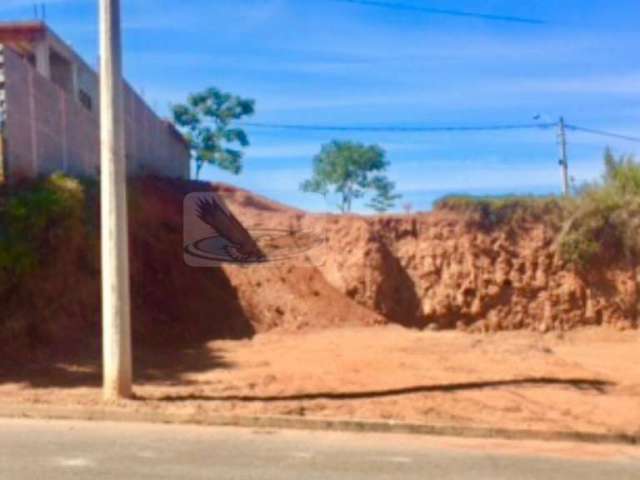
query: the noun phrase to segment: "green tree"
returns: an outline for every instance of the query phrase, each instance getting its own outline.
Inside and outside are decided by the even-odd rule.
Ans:
[[[393,193],[395,186],[384,174],[389,164],[385,157],[385,151],[377,145],[366,145],[356,142],[335,140],[322,146],[320,153],[313,158],[313,176],[301,184],[301,191],[321,194],[325,197],[329,194],[338,194],[340,198],[339,209],[343,212],[351,212],[353,200],[364,197],[368,193],[374,194],[367,206],[379,212],[385,211],[393,207],[395,202],[400,196]]]
[[[402,196],[393,192],[395,188],[395,183],[383,176],[376,176],[371,179],[372,188],[375,192],[375,194],[367,204],[368,207],[379,213],[385,212],[393,208],[396,202]]]
[[[254,100],[242,98],[222,91],[216,88],[209,88],[203,91],[193,94],[188,97],[186,104],[172,105],[173,121],[183,133],[188,141],[196,164],[196,178],[198,178],[203,166],[208,163],[235,174],[239,174],[242,170],[242,148],[249,146],[249,138],[243,129],[231,126],[234,121],[253,114],[255,110],[255,104]]]

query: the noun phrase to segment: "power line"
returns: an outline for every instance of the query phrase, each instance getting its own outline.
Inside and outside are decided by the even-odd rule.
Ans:
[[[620,139],[640,143],[640,137],[635,137],[606,131],[588,128],[567,124],[566,127],[567,128],[574,131],[579,131],[590,134],[608,137]]]
[[[393,125],[379,126],[345,125],[293,124],[246,122],[242,122],[240,126],[252,128],[279,130],[287,130],[329,132],[366,132],[401,133],[458,132],[493,131],[525,130],[530,129],[546,129],[558,126],[557,122],[522,124],[461,125],[455,126],[411,126]],[[600,130],[583,127],[571,124],[565,124],[565,128],[574,131],[578,131],[590,134],[620,139],[633,142],[640,142],[640,137],[636,137]]]
[[[486,20],[510,22],[533,24],[545,24],[545,21],[538,19],[522,17],[491,14],[486,14],[477,12],[473,12],[417,6],[413,5],[397,3],[393,3],[375,0],[333,0],[342,3],[347,3],[370,6],[397,10],[414,11],[438,15],[443,15],[452,16],[477,18]]]
[[[243,122],[240,126],[255,128],[285,130],[314,131],[364,132],[458,132],[515,130],[534,129],[543,129],[555,127],[557,123],[514,124],[466,126],[380,126],[316,125],[265,123]]]

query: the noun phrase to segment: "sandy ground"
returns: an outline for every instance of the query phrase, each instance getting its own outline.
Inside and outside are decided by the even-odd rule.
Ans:
[[[545,335],[521,331],[478,336],[454,331],[438,332],[409,330],[395,326],[339,329],[295,334],[267,333],[242,341],[214,341],[177,350],[139,352],[136,359],[137,400],[124,403],[121,408],[173,411],[248,414],[266,414],[407,421],[437,424],[544,430],[560,430],[639,434],[640,430],[640,335],[634,331],[618,331],[606,328],[586,328],[562,334],[550,333]],[[99,367],[92,352],[83,358],[37,365],[12,366],[0,374],[0,402],[69,405],[94,405],[100,402]]]

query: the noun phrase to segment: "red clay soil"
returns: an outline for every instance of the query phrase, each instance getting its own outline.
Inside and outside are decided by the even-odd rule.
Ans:
[[[195,422],[211,414],[250,415],[284,415],[332,418],[406,421],[439,425],[640,435],[640,376],[637,332],[600,327],[584,328],[565,333],[503,332],[495,334],[472,334],[456,331],[436,332],[412,330],[397,326],[353,327],[301,333],[270,332],[256,335],[253,340],[218,340],[177,348],[136,348],[135,374],[138,399],[115,406],[126,410],[179,413]],[[33,404],[90,407],[101,405],[99,351],[28,365],[0,375],[0,403],[12,405]]]
[[[479,225],[468,213],[442,210],[431,213],[373,217],[307,214],[228,185],[147,178],[135,181],[130,187],[131,280],[134,334],[138,340],[153,346],[222,338],[249,338],[257,332],[276,330],[283,332],[318,330],[341,326],[367,326],[394,323],[409,327],[457,328],[476,332],[524,329],[539,331],[564,330],[586,325],[609,325],[623,329],[637,326],[638,289],[636,268],[630,264],[614,263],[582,273],[564,265],[555,254],[554,242],[557,232],[539,219],[523,216],[517,221],[489,227]],[[52,350],[67,351],[73,345],[95,345],[99,328],[99,282],[97,234],[72,232],[63,237],[52,235],[52,246],[40,268],[2,300],[4,325],[27,323],[27,335],[2,342],[5,351],[32,356]],[[183,261],[183,200],[186,193],[214,190],[247,227],[314,231],[327,239],[307,262],[300,258],[253,268],[192,268]],[[89,194],[89,202],[96,212],[96,202]]]
[[[283,207],[232,187],[216,187],[232,209],[248,225],[293,228],[323,232],[328,242],[303,275],[329,285],[340,293],[390,322],[410,327],[458,328],[485,331],[528,329],[539,331],[564,330],[586,325],[611,325],[621,329],[637,327],[638,290],[636,266],[623,262],[609,262],[581,271],[565,265],[557,255],[555,246],[558,230],[539,217],[522,215],[502,224],[487,226],[470,213],[445,210],[413,215],[392,215],[373,217],[338,215],[310,215]],[[275,287],[282,278],[282,268],[238,273],[231,269],[224,269],[243,300],[269,310],[270,289],[252,288],[251,277],[261,277],[255,284]],[[315,289],[295,293],[294,301],[278,294],[274,306],[288,305],[281,320],[287,319],[289,310],[299,313],[294,306],[303,305]],[[307,327],[326,327],[325,321],[334,317],[334,309],[322,318],[310,317],[304,322]],[[296,284],[299,268],[285,267],[285,272],[293,272]],[[332,296],[323,305],[334,305]],[[341,324],[345,319],[336,318],[335,324]]]
[[[357,324],[395,323],[410,327],[454,328],[487,331],[530,329],[538,331],[565,330],[586,325],[611,325],[621,329],[637,327],[638,289],[636,267],[630,263],[611,262],[582,271],[567,266],[556,254],[555,242],[558,231],[538,217],[523,215],[510,222],[487,227],[469,213],[445,210],[412,215],[392,215],[368,217],[353,215],[313,215],[294,210],[230,186],[218,185],[213,187],[246,226],[297,229],[319,232],[326,237],[326,244],[303,269],[299,261],[267,268],[244,270],[225,267],[224,271],[237,290],[243,305],[250,305],[252,321],[258,331],[283,326],[300,329],[341,325],[350,318]],[[375,315],[367,318],[339,312],[351,299]],[[328,311],[320,317],[309,315],[302,320],[296,320],[314,301],[314,296]],[[343,298],[336,309],[337,293]],[[320,292],[314,285],[327,286]]]
[[[147,178],[134,182],[130,189],[130,221],[132,316],[134,338],[146,345],[173,345],[218,338],[251,338],[255,333],[276,328],[282,331],[296,331],[346,325],[372,325],[386,323],[383,317],[344,295],[329,283],[317,268],[292,264],[274,264],[254,269],[226,268],[195,268],[187,266],[183,258],[183,201],[185,193],[215,190],[228,200],[232,208],[248,209],[258,225],[263,217],[268,222],[289,222],[290,218],[300,219],[302,214],[272,202],[226,186],[214,186],[200,182],[175,181]],[[46,255],[39,267],[1,300],[3,315],[0,333],[0,358],[46,357],[52,352],[68,353],[72,350],[97,348],[99,333],[99,276],[97,232],[90,226],[84,231],[57,232],[54,225]],[[97,206],[95,196],[89,191],[88,202],[94,213],[93,223],[97,225]]]
[[[447,211],[401,216],[372,217],[306,214],[230,186],[149,178],[135,181],[130,189],[130,210],[132,311],[139,401],[126,404],[123,408],[208,410],[229,413],[261,413],[389,419],[526,428],[637,432],[640,395],[637,332],[628,329],[637,325],[638,292],[635,267],[617,263],[583,273],[568,268],[555,256],[553,228],[526,216],[513,223],[480,228],[466,213]],[[0,402],[96,404],[99,400],[99,293],[98,248],[94,231],[53,235],[45,263],[2,300],[4,336],[0,353]],[[320,232],[327,243],[311,257],[257,267],[192,268],[183,259],[183,198],[188,192],[215,190],[248,228],[280,228]],[[26,325],[27,336],[6,336],[10,325]],[[461,331],[436,332],[430,330],[456,328]],[[521,331],[480,335],[503,330]]]

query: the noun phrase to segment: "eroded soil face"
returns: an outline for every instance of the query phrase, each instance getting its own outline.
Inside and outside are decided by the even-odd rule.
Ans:
[[[558,232],[538,217],[521,216],[509,223],[486,225],[466,213],[450,211],[389,216],[315,215],[296,210],[231,186],[151,178],[131,182],[129,223],[133,333],[139,345],[173,348],[188,342],[204,343],[213,339],[246,338],[265,332],[311,332],[334,328],[394,324],[412,328],[453,329],[475,332],[493,332],[510,330],[565,331],[587,325],[609,325],[621,330],[637,327],[639,297],[635,265],[611,262],[578,272],[559,261],[554,244]],[[0,336],[0,359],[47,357],[51,351],[62,352],[86,349],[99,342],[100,318],[99,237],[94,230],[52,235],[51,245],[39,266],[0,300],[3,314]],[[304,238],[322,239],[319,247],[294,258],[248,267],[195,268],[185,264],[183,238],[183,200],[188,193],[203,191],[215,192],[250,231],[294,232],[290,237],[271,237],[270,251],[291,250],[291,241],[299,246]],[[98,224],[95,194],[87,200]],[[213,233],[204,223],[204,236]]]
[[[256,320],[266,312],[273,311],[283,288],[295,295],[295,300],[279,302],[282,322],[300,328],[341,324],[356,319],[353,315],[342,315],[333,307],[337,299],[325,295],[326,289],[296,289],[300,282],[327,285],[343,296],[339,303],[345,308],[351,301],[373,313],[375,317],[357,317],[357,323],[376,324],[380,321],[420,328],[430,325],[442,329],[454,328],[482,332],[527,329],[540,332],[569,330],[584,325],[610,325],[620,329],[637,327],[638,301],[637,271],[633,262],[605,262],[580,270],[563,263],[557,253],[558,226],[542,218],[524,214],[507,222],[487,225],[469,213],[444,210],[427,213],[366,217],[354,215],[313,215],[269,204],[243,191],[226,187],[217,187],[218,193],[245,225],[315,232],[319,232],[326,240],[324,248],[317,250],[306,265],[300,261],[275,265],[258,272],[242,274],[229,267],[225,271],[238,290],[242,301],[259,307],[252,310]],[[332,310],[330,315],[314,315],[299,322],[290,317],[301,317],[300,305],[314,305],[314,295]],[[255,288],[254,276],[270,288]],[[274,323],[260,319],[259,324]]]
[[[622,264],[602,265],[587,272],[571,271],[554,254],[555,230],[542,222],[524,217],[518,223],[485,228],[459,213],[446,211],[406,216],[364,217],[307,214],[228,186],[144,178],[133,185],[130,222],[132,307],[137,401],[122,404],[124,409],[181,410],[196,416],[201,412],[383,419],[528,429],[637,433],[640,422],[640,377],[637,320],[638,293],[635,266]],[[21,343],[5,341],[0,352],[0,401],[92,405],[100,403],[99,280],[95,248],[79,237],[74,243],[63,241],[51,251],[46,264],[14,293],[23,301],[3,304],[5,320],[30,319],[29,335]],[[182,203],[185,194],[205,190],[216,191],[247,227],[321,233],[326,241],[311,257],[253,267],[192,268],[183,262]]]

